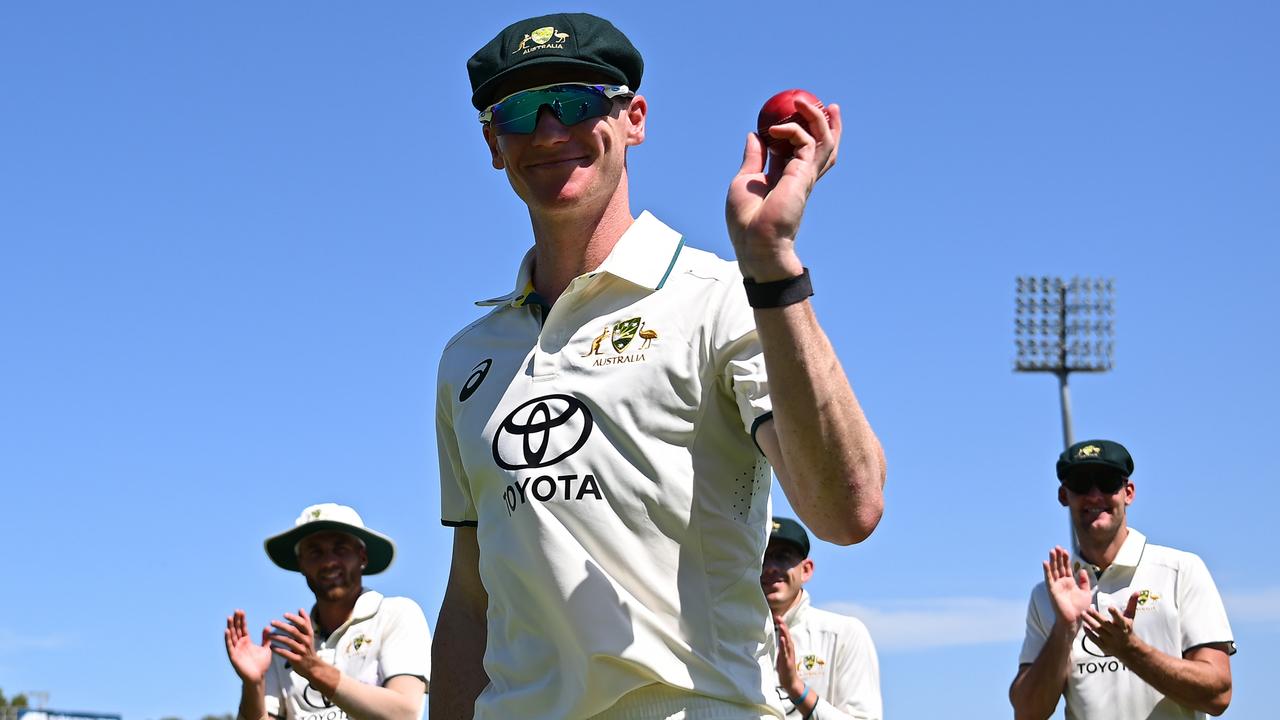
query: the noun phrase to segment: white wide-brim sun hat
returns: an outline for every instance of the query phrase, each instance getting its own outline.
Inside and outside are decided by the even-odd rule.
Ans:
[[[392,563],[395,553],[395,544],[389,537],[367,528],[359,515],[353,508],[333,503],[323,503],[306,507],[297,519],[293,528],[266,539],[264,543],[267,554],[276,565],[289,571],[299,571],[297,545],[303,538],[316,532],[333,531],[346,533],[360,539],[365,545],[368,562],[362,574],[371,575],[384,571]]]

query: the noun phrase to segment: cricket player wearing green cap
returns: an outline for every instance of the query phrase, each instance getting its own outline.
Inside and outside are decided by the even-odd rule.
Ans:
[[[802,106],[808,129],[790,122],[769,131],[793,145],[794,155],[767,163],[764,143],[750,132],[741,167],[730,186],[725,212],[737,263],[692,248],[682,235],[649,213],[632,214],[626,154],[647,139],[648,101],[638,93],[645,65],[638,50],[612,23],[592,15],[559,12],[509,24],[466,63],[488,157],[528,209],[533,243],[510,292],[482,302],[490,311],[451,339],[440,362],[436,413],[443,523],[455,528],[451,574],[435,632],[431,702],[432,718],[755,720],[782,716],[772,665],[773,625],[757,579],[769,526],[770,465],[799,515],[818,537],[845,545],[871,534],[882,513],[883,454],[809,301],[812,285],[794,244],[809,192],[835,161],[841,129],[839,107]],[[512,235],[508,229],[488,227],[484,240]]]
[[[1059,503],[1068,508],[1080,551],[1074,557],[1061,547],[1053,548],[1043,566],[1044,582],[1034,587],[1028,609],[1026,634],[1010,696],[1018,720],[1045,720],[1053,714],[1060,697],[1065,696],[1067,720],[1191,720],[1224,713],[1230,701],[1232,689],[1230,658],[1235,652],[1233,637],[1221,598],[1204,562],[1197,555],[1148,542],[1145,536],[1128,525],[1128,509],[1135,498],[1134,461],[1122,444],[1102,439],[1077,442],[1061,454],[1056,464]]]

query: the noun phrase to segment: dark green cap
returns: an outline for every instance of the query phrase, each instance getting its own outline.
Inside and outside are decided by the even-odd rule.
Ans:
[[[529,18],[509,25],[468,60],[467,68],[473,93],[472,102],[477,110],[483,110],[501,98],[495,96],[496,87],[513,73],[537,66],[563,66],[567,72],[565,81],[574,81],[572,70],[590,69],[602,73],[614,82],[627,85],[632,91],[638,90],[643,72],[643,61],[640,54],[624,34],[608,21],[587,13],[560,13]]]
[[[1127,449],[1117,442],[1106,440],[1086,440],[1072,445],[1060,455],[1056,465],[1056,473],[1059,480],[1064,480],[1074,469],[1084,467],[1100,467],[1110,469],[1127,478],[1131,476],[1134,469],[1134,463]]]
[[[772,520],[770,540],[784,541],[793,544],[801,550],[803,557],[807,558],[810,552],[810,541],[806,531],[800,523],[790,518],[774,516]]]

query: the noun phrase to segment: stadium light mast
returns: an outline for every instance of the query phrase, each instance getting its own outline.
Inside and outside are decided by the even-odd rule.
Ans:
[[[1112,368],[1114,321],[1114,283],[1113,279],[1072,277],[1068,282],[1059,277],[1028,277],[1016,278],[1015,344],[1016,348],[1015,372],[1052,372],[1058,379],[1063,431],[1064,450],[1074,443],[1068,378],[1072,372],[1106,372]]]

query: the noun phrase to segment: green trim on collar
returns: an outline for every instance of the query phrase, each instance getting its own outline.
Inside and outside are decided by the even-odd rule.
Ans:
[[[675,266],[677,260],[685,244],[685,240],[682,236],[673,253],[668,266],[666,270],[655,289],[661,289],[670,275]]]

